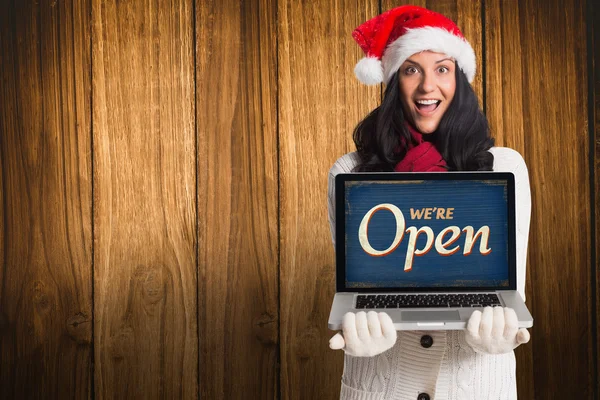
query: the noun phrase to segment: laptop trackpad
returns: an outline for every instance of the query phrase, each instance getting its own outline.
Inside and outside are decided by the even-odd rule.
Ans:
[[[461,321],[459,311],[455,310],[451,311],[435,311],[402,311],[401,316],[402,320],[408,322],[438,321]]]

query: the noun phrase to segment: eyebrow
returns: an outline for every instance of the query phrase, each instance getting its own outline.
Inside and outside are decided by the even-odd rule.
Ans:
[[[449,61],[456,62],[451,58],[453,57],[449,57],[442,59],[435,62],[435,64],[438,64],[444,61]],[[419,63],[409,59],[405,60],[407,61],[420,67],[422,66]]]

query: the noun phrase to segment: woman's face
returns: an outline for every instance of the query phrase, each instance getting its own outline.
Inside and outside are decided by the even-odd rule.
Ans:
[[[453,99],[456,87],[455,72],[456,65],[454,59],[444,54],[427,51],[411,55],[401,66],[398,71],[400,92],[403,110],[406,118],[421,134],[429,134],[435,131]]]

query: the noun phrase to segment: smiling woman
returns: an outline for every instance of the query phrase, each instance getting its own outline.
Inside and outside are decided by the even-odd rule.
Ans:
[[[461,65],[447,54],[425,50],[409,56],[391,77],[386,87],[382,103],[358,124],[354,132],[354,140],[360,160],[354,170],[358,172],[375,171],[412,171],[421,170],[426,172],[451,170],[464,171],[488,171],[493,169],[493,157],[489,150],[495,142],[489,135],[488,122],[480,108],[478,100]]]
[[[420,7],[402,5],[361,24],[352,34],[367,56],[356,65],[355,72],[360,81],[367,84],[383,82],[386,86],[383,102],[361,121],[353,131],[357,151],[339,158],[329,172],[329,212],[332,237],[335,243],[335,201],[333,188],[336,175],[340,173],[371,171],[426,172],[439,171],[506,171],[515,174],[517,211],[517,270],[519,291],[524,299],[525,266],[531,205],[527,169],[522,157],[512,149],[494,147],[487,120],[480,108],[478,100],[471,86],[476,70],[474,52],[456,25],[445,16]],[[343,333],[336,334],[330,341],[331,349],[344,349],[346,355],[340,398],[348,400],[407,398],[427,399],[434,398],[514,399],[516,395],[515,358],[512,350],[530,339],[527,329],[518,330],[512,322],[513,309],[486,307],[483,315],[473,314],[467,331],[438,331],[429,333],[437,348],[420,346],[414,339],[422,335],[417,332],[401,331],[398,335],[378,336],[376,332],[393,331],[394,326],[385,313],[369,314],[348,312],[342,323]],[[370,215],[365,216],[358,232],[363,250],[379,257],[393,252],[405,232],[409,235],[404,272],[412,270],[413,255],[422,255],[432,247],[436,235],[430,227],[406,227],[401,212],[395,214],[392,204],[382,204],[396,216],[396,237],[388,249],[377,252],[370,246],[367,231]],[[488,245],[489,226],[476,231],[471,225],[465,231],[464,256],[471,254],[475,240],[480,239],[480,255],[490,254]],[[436,248],[440,254],[454,250],[447,248],[460,234],[460,228],[454,225],[438,234]],[[490,332],[493,325],[496,329],[481,342],[473,339],[472,332]],[[417,238],[421,233],[427,236],[427,246],[416,250]],[[462,393],[457,393],[447,382],[465,381]],[[468,371],[468,382],[456,375],[458,371]],[[451,232],[452,237],[442,244],[445,234]],[[493,344],[501,342],[497,349]]]
[[[354,140],[360,160],[354,170],[358,172],[372,171],[417,170],[427,171],[464,170],[493,170],[493,155],[488,151],[495,143],[490,136],[488,123],[480,108],[479,102],[470,84],[475,76],[476,64],[474,51],[454,22],[442,15],[420,7],[404,6],[395,8],[368,21],[354,30],[353,36],[367,56],[356,64],[355,72],[359,80],[365,84],[386,83],[383,102],[358,124],[354,132]]]
[[[403,110],[407,120],[418,131],[423,134],[431,134],[437,129],[441,120],[452,100],[456,89],[455,68],[455,62],[452,58],[440,53],[425,51],[416,54],[407,59],[399,69],[399,85]]]

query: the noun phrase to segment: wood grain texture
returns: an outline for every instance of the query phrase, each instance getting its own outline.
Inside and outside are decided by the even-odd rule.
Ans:
[[[278,23],[280,179],[281,325],[281,399],[339,398],[343,365],[343,353],[329,349],[328,340],[334,333],[326,328],[335,289],[334,253],[327,218],[327,183],[328,171],[338,157],[353,150],[352,132],[356,124],[378,105],[380,88],[361,85],[353,74],[354,66],[364,55],[351,36],[352,29],[378,14],[378,3],[357,1],[323,2],[309,3],[283,0],[278,2]]]
[[[93,70],[94,231],[95,393],[97,399],[140,398],[197,398],[198,347],[196,303],[197,299],[195,169],[193,7],[192,1],[160,1],[112,2],[92,0],[93,39]]]
[[[528,250],[527,302],[534,317],[531,342],[517,351],[519,376],[518,383],[520,398],[571,398],[576,393],[579,398],[593,398],[593,368],[590,349],[592,344],[590,279],[591,231],[588,130],[587,124],[586,33],[583,1],[522,1],[486,1],[487,75],[487,113],[497,144],[515,148],[524,156],[529,169],[532,198],[532,216]]]
[[[478,97],[480,106],[483,110],[483,100],[484,96],[483,89],[483,66],[485,61],[483,51],[483,31],[481,15],[481,2],[470,0],[457,0],[456,5],[457,11],[456,22],[471,45],[476,55],[477,69],[474,81],[471,84]],[[431,8],[435,10],[435,1]]]
[[[279,328],[278,291],[278,200],[276,42],[276,4],[273,0],[237,1],[210,1],[196,2],[197,73],[198,179],[199,269],[201,278],[198,286],[200,338],[200,375],[201,399],[278,399],[278,360]]]
[[[92,206],[91,174],[90,91],[89,1],[38,2],[4,0],[0,6],[0,176],[2,191],[0,205],[0,377],[0,397],[24,399],[43,398],[88,398],[91,392],[92,252],[91,212]]]
[[[587,11],[589,14],[586,22],[591,24],[587,32],[592,36],[587,38],[591,45],[591,54],[587,54],[591,61],[591,69],[588,73],[592,91],[592,112],[589,119],[593,133],[591,145],[593,146],[593,163],[591,167],[594,168],[594,189],[593,198],[595,206],[595,264],[591,268],[595,268],[596,286],[595,310],[596,328],[596,345],[594,357],[595,357],[596,376],[595,399],[600,393],[600,321],[600,5],[596,2],[588,1]]]
[[[490,129],[497,146],[505,146],[516,150],[523,155],[529,166],[528,149],[525,148],[525,135],[524,120],[528,118],[523,112],[523,101],[529,97],[523,90],[523,65],[520,30],[513,28],[520,25],[520,19],[518,2],[514,1],[508,2],[499,0],[485,1],[486,69],[486,115],[490,124]],[[519,398],[535,399],[533,343],[538,340],[535,333],[537,318],[531,331],[533,338],[531,343],[518,348],[515,353],[517,361],[517,387]],[[526,303],[534,315],[536,293],[543,293],[543,288],[537,287],[533,284],[535,277],[532,257],[535,231],[532,223],[530,234],[526,279]],[[532,187],[534,182],[530,179],[530,183]]]

